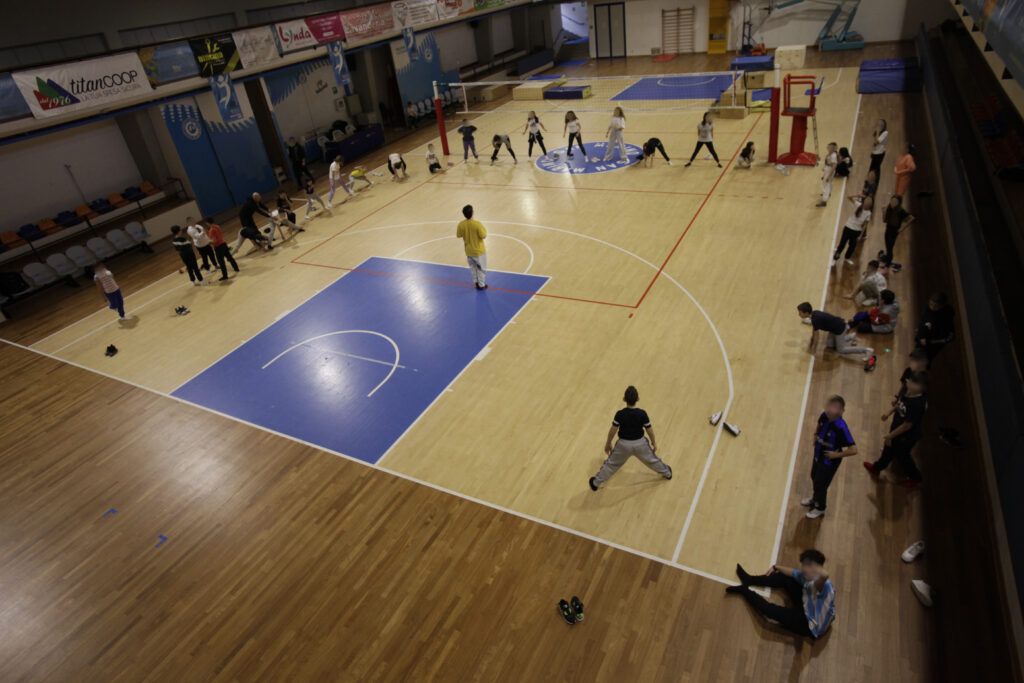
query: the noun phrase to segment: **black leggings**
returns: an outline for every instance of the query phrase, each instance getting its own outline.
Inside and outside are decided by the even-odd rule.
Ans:
[[[776,622],[788,630],[802,636],[812,636],[802,603],[803,595],[801,584],[792,576],[780,573],[770,575],[756,576],[751,576],[748,585],[782,589],[789,597],[794,606],[782,606],[770,602],[758,594],[750,590],[745,590],[740,593],[753,608],[767,618]]]
[[[493,152],[491,158],[491,162],[497,159],[498,155],[501,145],[500,144],[493,147]],[[516,157],[510,143],[505,143],[505,146],[510,154],[515,161]]]
[[[404,172],[406,171],[406,166],[404,159],[394,166],[390,160],[388,162],[388,169],[390,173],[394,176],[399,168]]]
[[[817,509],[822,510],[826,510],[827,500],[827,490],[838,469],[841,460],[834,460],[829,464],[824,463],[824,457],[820,458],[815,457],[812,463],[811,476],[813,488],[812,506]]]
[[[921,481],[923,477],[912,457],[911,452],[915,444],[913,440],[896,438],[884,448],[879,459],[873,463],[874,472],[879,472],[887,468],[894,459],[898,461],[905,474],[913,481]]]
[[[182,254],[181,257],[191,281],[202,281],[203,277],[198,265],[197,259],[194,254],[190,254],[186,255]]]
[[[861,231],[854,230],[844,226],[840,240],[836,248],[833,256],[833,260],[838,260],[843,249],[846,248],[845,259],[851,259],[861,235]]]
[[[719,158],[715,150],[713,143],[711,142],[698,141],[691,156],[690,161],[692,163],[702,146],[706,146],[716,162],[716,163],[720,163]]]
[[[532,156],[532,150],[535,142],[538,144],[543,154],[547,154],[542,135],[541,133],[530,133],[528,143],[528,157]]]
[[[880,181],[881,177],[881,168],[882,162],[885,156],[884,152],[880,154],[871,154],[870,157],[871,160],[869,169],[876,171],[876,181]]]
[[[658,142],[655,148],[663,157],[666,161],[670,161],[668,156],[662,143]],[[711,150],[714,155],[714,150],[712,146],[708,143]],[[694,154],[696,156],[696,150]],[[717,159],[717,155],[715,158]],[[653,150],[652,153],[653,156]]]
[[[217,263],[222,272],[223,277],[227,278],[227,264],[230,263],[235,273],[240,272],[237,263],[233,257],[229,245],[225,242],[214,247],[214,252],[216,256]]]
[[[887,227],[884,236],[885,248],[885,252],[891,263],[893,259],[893,251],[896,240],[899,233],[899,228],[891,228]]]
[[[568,157],[573,157],[572,148],[574,138],[578,145],[578,146],[584,157],[586,156],[586,153],[582,138],[580,133],[574,133],[570,132],[569,134],[568,153]]]
[[[212,266],[216,267],[216,257],[213,248],[208,244],[204,246],[196,248],[202,258],[203,263],[202,268],[209,270]]]

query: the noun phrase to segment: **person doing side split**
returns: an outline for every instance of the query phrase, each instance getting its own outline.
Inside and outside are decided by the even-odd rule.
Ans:
[[[621,468],[630,457],[636,457],[646,466],[669,481],[672,477],[672,469],[655,454],[657,449],[655,435],[647,414],[644,410],[635,407],[638,400],[638,390],[633,386],[627,386],[623,399],[627,406],[616,413],[606,439],[605,452],[607,456],[598,473],[589,480],[590,488],[595,491]],[[612,439],[618,432],[618,440],[612,446]]]

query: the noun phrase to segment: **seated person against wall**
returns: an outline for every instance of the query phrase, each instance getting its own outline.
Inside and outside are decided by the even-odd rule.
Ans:
[[[848,323],[851,329],[861,333],[893,333],[900,310],[900,306],[891,290],[885,289],[880,294],[880,304],[869,311],[856,313]]]
[[[416,105],[409,101],[408,100],[406,110],[406,122],[409,127],[413,127],[418,123],[421,116]]]

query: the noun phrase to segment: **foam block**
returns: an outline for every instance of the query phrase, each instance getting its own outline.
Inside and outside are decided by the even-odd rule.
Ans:
[[[779,65],[781,69],[798,69],[803,68],[806,54],[806,47],[803,45],[791,45],[789,46],[779,46],[775,52],[775,63]]]
[[[589,98],[591,95],[591,85],[583,85],[581,86],[560,86],[552,87],[544,91],[543,98],[556,100],[561,99],[582,99]]]
[[[772,77],[772,72],[766,71],[749,71],[744,73],[744,81],[745,87],[749,90],[771,87]]]

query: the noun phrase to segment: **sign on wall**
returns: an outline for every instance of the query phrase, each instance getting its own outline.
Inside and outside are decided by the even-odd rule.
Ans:
[[[343,46],[341,41],[336,41],[328,44],[328,54],[336,81],[339,86],[343,87],[346,95],[352,94],[351,83],[351,76],[346,63],[344,53]]]
[[[346,40],[350,42],[394,32],[395,28],[394,16],[390,4],[383,4],[371,5],[339,13],[342,23]]]
[[[224,73],[229,73],[239,67],[239,55],[231,34],[227,33],[188,40],[199,69],[200,75],[208,77]]]
[[[150,83],[154,86],[171,82],[198,75],[199,71],[192,51],[188,41],[177,42],[141,48],[137,52]]]
[[[474,0],[437,0],[437,11],[439,18],[445,19],[473,12],[475,8]]]
[[[396,27],[402,29],[438,21],[438,9],[437,0],[398,0],[391,3],[392,11]]]
[[[230,74],[224,73],[209,78],[211,89],[223,122],[229,123],[241,120],[244,116]]]
[[[280,56],[275,38],[274,31],[269,27],[261,27],[237,31],[231,33],[243,67],[248,69],[273,63],[279,60]]]
[[[337,13],[334,13],[279,23],[274,26],[275,35],[281,54],[316,46],[320,44],[340,40],[344,37],[341,19]]]
[[[433,101],[433,82],[442,80],[442,71],[440,65],[440,58],[433,32],[424,32],[414,35],[415,49],[415,60],[406,48],[405,40],[395,40],[390,43],[391,51],[402,102],[423,103],[427,106]]]
[[[62,115],[91,107],[107,105],[139,95],[152,90],[136,51],[106,57],[15,72],[12,77],[36,119]]]

